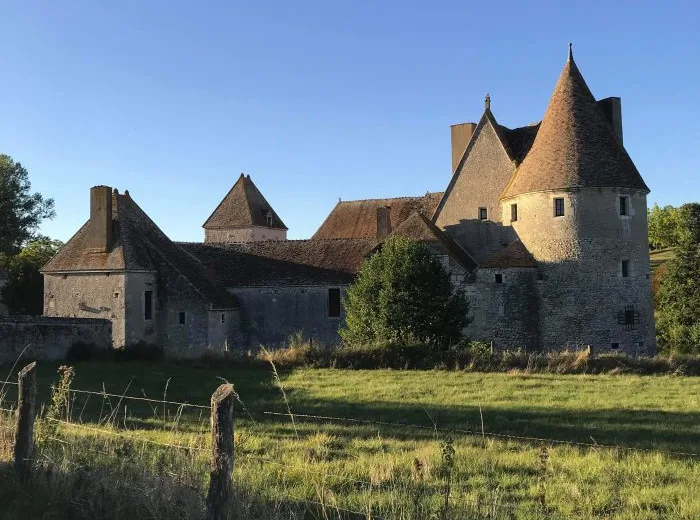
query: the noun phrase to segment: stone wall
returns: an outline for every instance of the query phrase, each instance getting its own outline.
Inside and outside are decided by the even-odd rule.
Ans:
[[[261,344],[271,347],[277,347],[286,343],[288,337],[298,331],[302,331],[305,337],[312,338],[315,343],[330,345],[336,343],[339,339],[337,331],[344,322],[344,310],[341,304],[341,316],[337,318],[328,317],[328,300],[329,288],[339,288],[343,299],[345,292],[345,286],[322,286],[255,287],[235,288],[228,290],[238,298],[242,310],[241,323],[242,331],[250,348],[254,348]]]
[[[23,350],[28,346],[24,354],[27,359],[52,361],[63,359],[72,345],[77,342],[88,343],[107,350],[112,344],[112,323],[107,319],[69,318],[24,316],[0,317],[0,363],[14,362]]]
[[[254,227],[242,228],[205,229],[205,243],[237,243],[270,240],[286,240],[287,231],[283,229],[252,226]]]

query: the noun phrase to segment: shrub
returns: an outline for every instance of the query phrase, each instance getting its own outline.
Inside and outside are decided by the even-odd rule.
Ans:
[[[165,356],[164,350],[161,346],[141,341],[124,347],[120,348],[114,350],[114,359],[117,361],[136,361],[159,362],[164,360]]]
[[[65,360],[71,362],[87,361],[103,355],[107,350],[99,348],[96,344],[79,341],[73,344],[66,353]]]

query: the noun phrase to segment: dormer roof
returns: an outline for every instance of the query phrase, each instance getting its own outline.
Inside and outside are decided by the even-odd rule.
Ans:
[[[604,114],[588,87],[570,52],[569,57],[559,78],[533,143],[501,197],[506,198],[529,192],[590,187],[617,187],[649,191],[637,169],[606,119]]]
[[[288,229],[261,193],[248,175],[241,174],[235,184],[203,225],[205,229],[245,228],[253,226],[282,229]]]

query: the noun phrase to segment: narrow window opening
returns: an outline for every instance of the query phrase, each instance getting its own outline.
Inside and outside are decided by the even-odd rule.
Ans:
[[[619,343],[617,342],[612,342],[611,345],[611,349],[615,350],[619,349]]]
[[[620,215],[625,216],[629,215],[628,199],[629,201],[628,197],[624,196],[620,196],[619,199],[619,209]]]
[[[503,280],[502,274],[499,273],[494,275],[494,282],[497,284],[502,284]]]
[[[268,213],[266,217],[267,221],[267,225],[268,227],[272,227],[272,223],[273,219],[271,214]]]
[[[329,288],[328,291],[328,317],[335,318],[340,317],[341,306],[340,295],[340,288]]]
[[[554,201],[554,216],[556,217],[563,216],[565,215],[564,202],[564,198],[555,198]]]
[[[226,319],[226,317],[225,313],[221,313],[220,317],[220,321],[222,324],[225,323]]]
[[[487,208],[485,207],[480,207],[478,210],[479,220],[487,220],[488,216]]]
[[[511,204],[511,222],[514,222],[518,220],[518,217],[517,204]]]
[[[545,278],[544,273],[540,272],[538,272],[537,275],[537,280],[540,281],[544,281]]]
[[[629,277],[629,269],[630,265],[629,264],[629,260],[622,260],[621,265],[621,274],[623,278]]]
[[[144,291],[144,320],[152,320],[153,316],[153,291]]]
[[[186,313],[184,312],[179,312],[179,323],[180,325],[184,325],[186,322]]]

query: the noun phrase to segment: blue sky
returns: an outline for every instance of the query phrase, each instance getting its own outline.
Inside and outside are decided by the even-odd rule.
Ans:
[[[29,168],[33,188],[55,199],[57,218],[42,225],[42,232],[66,241],[89,216],[88,188],[101,183],[126,190],[172,239],[198,241],[203,238],[202,224],[242,171],[250,175],[290,229],[289,238],[308,238],[339,199],[416,195],[445,189],[450,177],[449,125],[481,118],[484,94],[491,93],[493,113],[502,125],[519,126],[540,120],[566,57],[568,41],[573,41],[575,58],[595,97],[622,96],[625,145],[651,190],[650,201],[665,205],[699,200],[700,176],[700,4],[661,2],[419,2],[409,1],[189,2],[150,0],[107,2],[43,2],[2,0],[0,27],[0,149]]]

